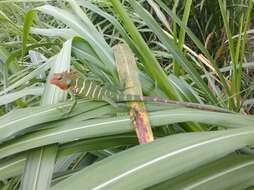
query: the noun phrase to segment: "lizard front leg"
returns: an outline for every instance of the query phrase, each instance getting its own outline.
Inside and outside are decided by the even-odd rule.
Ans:
[[[71,105],[66,109],[68,110],[64,109],[65,110],[61,109],[61,110],[64,114],[64,117],[66,117],[70,115],[70,114],[74,109],[77,104],[77,102],[76,98],[75,93],[72,92],[74,91],[68,91],[71,97],[70,100],[72,101]]]

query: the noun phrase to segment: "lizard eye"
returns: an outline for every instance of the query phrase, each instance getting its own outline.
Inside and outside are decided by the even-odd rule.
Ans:
[[[66,82],[69,87],[72,83],[72,80],[70,79],[66,81]]]

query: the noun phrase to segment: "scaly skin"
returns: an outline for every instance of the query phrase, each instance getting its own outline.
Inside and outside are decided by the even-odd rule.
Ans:
[[[70,90],[74,96],[81,97],[86,97],[93,100],[106,101],[118,102],[139,101],[153,102],[157,103],[166,104],[177,105],[185,107],[203,110],[218,112],[227,113],[232,113],[222,108],[210,105],[205,105],[194,103],[189,102],[185,102],[163,99],[156,97],[147,96],[131,95],[120,93],[113,92],[105,88],[100,86],[94,81],[82,78],[76,73],[71,71],[72,72],[68,72],[58,73],[54,74],[50,82],[50,83],[55,85],[59,87],[60,89],[65,90]]]

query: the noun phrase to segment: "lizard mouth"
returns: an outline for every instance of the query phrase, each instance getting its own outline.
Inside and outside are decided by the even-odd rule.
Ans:
[[[50,85],[51,84],[57,85],[60,81],[59,81],[61,78],[59,74],[54,74],[53,76],[49,81]]]
[[[54,79],[52,79],[48,81],[50,82],[48,83],[52,84],[57,85],[59,81]]]

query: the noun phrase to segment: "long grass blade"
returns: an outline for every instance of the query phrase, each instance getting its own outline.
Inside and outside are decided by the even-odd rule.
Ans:
[[[74,175],[52,187],[51,190],[66,190],[71,188],[80,189],[92,189],[96,190],[109,189],[113,190],[118,189],[123,189],[127,186],[129,190],[136,189],[143,189],[166,179],[172,178],[178,175],[202,165],[222,157],[231,152],[248,144],[253,144],[254,142],[253,138],[254,134],[253,127],[246,128],[241,129],[224,131],[208,132],[176,135],[172,137],[166,137],[145,145],[132,148],[103,160],[87,168],[82,170]],[[208,151],[208,147],[211,148],[216,149],[216,151]],[[103,171],[108,171],[106,176]],[[156,176],[152,175],[156,173]],[[192,162],[189,161],[191,158]]]

